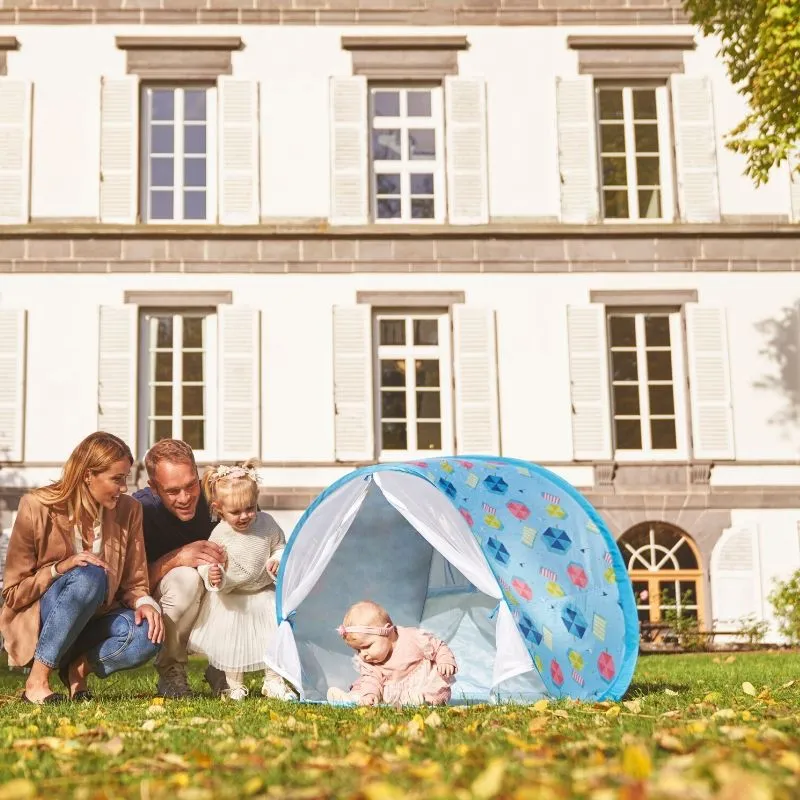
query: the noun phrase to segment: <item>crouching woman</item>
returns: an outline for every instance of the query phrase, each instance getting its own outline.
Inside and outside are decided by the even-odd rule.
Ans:
[[[51,673],[56,670],[72,701],[91,700],[86,681],[91,673],[103,678],[114,672],[141,666],[158,653],[163,636],[161,610],[149,592],[140,503],[125,495],[127,479],[133,460],[129,447],[120,438],[100,431],[87,437],[75,448],[64,466],[61,478],[49,486],[35,490],[22,497],[7,551],[0,625],[10,666],[31,667],[21,700],[39,705],[67,701],[64,695],[51,691]]]

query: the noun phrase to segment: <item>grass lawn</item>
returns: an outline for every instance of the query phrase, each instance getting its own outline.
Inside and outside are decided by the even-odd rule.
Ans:
[[[18,702],[22,676],[0,667],[0,800],[73,797],[89,799],[120,798],[195,800],[242,797],[313,798],[363,797],[367,800],[428,798],[545,800],[679,798],[683,800],[762,800],[800,798],[800,653],[763,653],[734,655],[647,656],[640,660],[635,682],[623,704],[540,703],[531,707],[482,706],[431,711],[355,710],[254,699],[236,704],[206,697],[152,704],[153,669],[121,674],[94,686],[98,700],[90,704],[36,709]],[[192,664],[192,684],[203,690],[200,662]]]

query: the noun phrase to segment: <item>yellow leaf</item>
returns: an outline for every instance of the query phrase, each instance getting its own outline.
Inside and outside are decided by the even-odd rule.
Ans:
[[[269,717],[271,721],[276,722],[282,721],[282,717],[276,712],[270,709],[269,713]]]
[[[708,727],[708,722],[704,720],[693,720],[687,725],[687,729],[689,733],[696,734],[703,734]]]
[[[263,780],[259,777],[253,777],[246,781],[241,790],[244,796],[251,796],[257,794],[263,790],[264,786]]]
[[[473,782],[471,788],[473,796],[477,800],[490,800],[494,797],[501,791],[503,780],[507,766],[506,760],[502,759],[492,759],[486,768]]]
[[[382,781],[369,784],[362,789],[362,793],[367,800],[404,800],[407,794],[405,790],[391,783]]]
[[[611,707],[605,712],[605,716],[613,718],[620,716],[621,711],[620,707],[617,705]]]
[[[743,721],[748,721],[748,722],[753,720],[753,715],[750,711],[746,710],[742,712],[741,717]]]
[[[148,732],[155,731],[160,725],[161,721],[157,720],[151,718],[144,721],[141,726],[141,730]]]
[[[736,657],[732,655],[727,657],[724,661],[724,663],[729,664],[733,663],[736,661]]]
[[[165,702],[165,701],[164,697],[155,697],[150,701],[150,705],[153,706],[159,706],[159,705],[163,706]]]
[[[379,738],[390,735],[393,731],[393,727],[387,722],[383,722],[370,734],[371,738]]]
[[[641,699],[638,698],[633,700],[623,702],[623,704],[627,710],[634,714],[639,714],[642,710]]]
[[[535,712],[541,713],[547,710],[549,703],[548,699],[542,699],[535,702],[532,707]]]
[[[405,729],[405,736],[409,739],[417,739],[422,738],[424,729],[424,721],[420,715],[416,714],[408,724]]]
[[[367,766],[371,762],[371,757],[368,753],[361,751],[351,751],[344,759],[344,763],[355,768],[361,769]]]
[[[703,702],[707,703],[711,703],[713,704],[717,703],[720,698],[720,693],[713,691],[707,694],[703,699]]]
[[[552,712],[554,717],[562,718],[567,720],[569,716],[567,711],[562,709],[559,709]]]
[[[26,779],[15,779],[0,785],[0,800],[28,800],[35,797],[37,793],[36,785],[31,781]]]
[[[415,777],[424,780],[435,780],[441,777],[442,768],[441,765],[433,761],[426,761],[419,764],[410,766],[408,772]]]
[[[676,696],[680,693],[679,692],[671,689],[667,688],[664,690],[666,695],[672,696]]]
[[[432,728],[439,728],[442,724],[442,719],[436,711],[432,711],[424,720],[424,724]]]
[[[639,781],[646,780],[650,775],[652,771],[652,763],[650,755],[646,748],[640,744],[634,744],[625,748],[622,755],[622,769],[624,774],[633,779]]]
[[[783,751],[778,758],[778,764],[783,767],[797,774],[800,774],[800,754],[790,751]]]
[[[166,710],[163,705],[164,704],[159,705],[153,704],[146,709],[146,715],[149,717],[157,716],[165,714]]]
[[[188,786],[190,782],[190,777],[188,773],[184,772],[180,772],[173,775],[169,778],[169,783],[173,786],[179,787],[183,788]]]
[[[411,757],[411,752],[409,747],[405,745],[399,745],[395,750],[395,754],[399,759],[403,760],[407,760]]]
[[[742,685],[742,689],[745,694],[752,696],[756,696],[756,691],[752,683],[748,682],[744,682]]]
[[[662,732],[658,732],[655,737],[655,741],[660,748],[669,752],[678,753],[684,753],[686,749],[683,743],[676,736]]]
[[[783,689],[789,688],[794,685],[796,681],[794,680],[790,680],[786,682],[780,687]]]
[[[187,722],[188,725],[193,726],[202,726],[208,723],[209,719],[202,717],[191,717]]]
[[[712,719],[732,719],[736,716],[734,710],[725,708],[727,709],[721,709],[712,714]]]

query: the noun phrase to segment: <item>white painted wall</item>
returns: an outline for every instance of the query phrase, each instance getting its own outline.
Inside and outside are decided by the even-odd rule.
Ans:
[[[690,26],[636,27],[605,27],[599,28],[491,27],[426,29],[426,34],[466,34],[471,48],[459,55],[461,75],[483,75],[487,80],[490,201],[491,215],[496,218],[556,218],[559,213],[559,184],[555,122],[555,77],[577,75],[577,55],[565,47],[568,34],[691,33]],[[328,217],[329,204],[328,78],[350,73],[350,54],[340,49],[341,35],[395,35],[408,33],[408,28],[359,28],[267,26],[204,26],[203,35],[239,35],[246,47],[233,55],[234,75],[261,81],[262,217],[269,218]],[[14,32],[22,46],[8,54],[8,75],[34,80],[33,172],[31,213],[33,218],[97,217],[99,190],[99,105],[100,77],[125,75],[125,53],[115,48],[116,35],[191,36],[198,32],[192,26],[16,26]],[[723,214],[789,214],[788,174],[782,169],[765,187],[755,188],[743,174],[743,158],[725,149],[721,137],[743,117],[744,103],[731,87],[713,41],[702,41],[696,51],[686,54],[687,73],[713,77]]]

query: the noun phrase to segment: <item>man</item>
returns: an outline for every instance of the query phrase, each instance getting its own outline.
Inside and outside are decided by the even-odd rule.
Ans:
[[[143,529],[151,592],[162,608],[165,631],[164,645],[155,663],[159,675],[158,694],[165,697],[178,698],[191,696],[186,674],[188,636],[197,617],[205,588],[196,567],[200,565],[225,563],[224,549],[207,540],[214,526],[201,487],[193,450],[185,442],[174,439],[162,439],[153,445],[147,453],[144,462],[148,477],[148,486],[132,495],[143,505]],[[209,665],[205,672],[206,679],[217,695],[227,687],[223,673]]]

